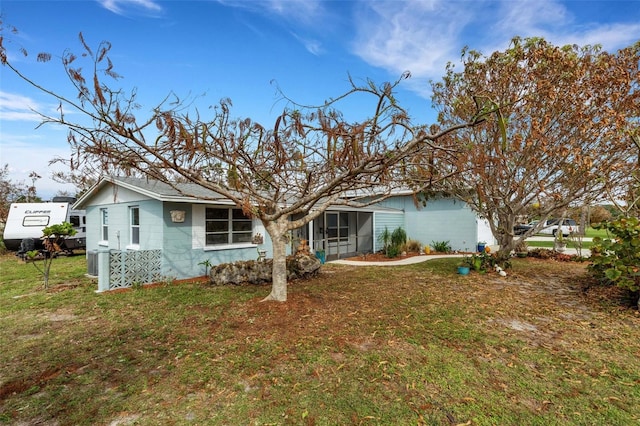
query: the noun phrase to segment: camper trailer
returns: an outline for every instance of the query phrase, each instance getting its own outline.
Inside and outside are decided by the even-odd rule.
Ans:
[[[8,250],[19,251],[24,240],[28,249],[37,249],[42,247],[42,231],[45,227],[66,222],[71,223],[77,232],[74,236],[66,238],[64,249],[70,251],[78,249],[84,249],[86,244],[86,219],[84,210],[71,210],[72,199],[55,199],[51,202],[39,203],[12,203],[9,212],[6,222],[3,236],[5,245]]]

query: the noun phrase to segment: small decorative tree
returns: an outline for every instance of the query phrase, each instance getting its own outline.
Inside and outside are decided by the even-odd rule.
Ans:
[[[50,273],[53,260],[59,252],[63,251],[64,237],[75,235],[77,231],[73,228],[72,223],[63,222],[64,223],[49,226],[43,229],[43,242],[44,250],[33,250],[26,253],[28,262],[32,263],[37,270],[43,275],[43,280],[44,288],[48,289]],[[42,266],[38,265],[38,260],[42,260]]]

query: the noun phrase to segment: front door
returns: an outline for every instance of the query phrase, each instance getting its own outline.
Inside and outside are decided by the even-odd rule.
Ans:
[[[351,211],[340,212],[330,211],[321,215],[314,221],[313,230],[313,248],[316,250],[324,250],[326,254],[326,260],[332,260],[353,256],[360,252],[370,252],[372,249],[372,213]]]
[[[356,216],[356,212],[327,212],[325,216],[326,223],[327,259],[330,260],[354,255],[357,249],[357,237]]]

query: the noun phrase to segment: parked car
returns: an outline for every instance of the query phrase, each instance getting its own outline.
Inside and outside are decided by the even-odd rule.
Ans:
[[[539,221],[536,220],[531,222],[527,224],[518,224],[514,226],[514,234],[517,235],[522,235],[526,233],[529,230],[533,228],[537,225]]]
[[[546,221],[543,227],[539,232],[541,234],[549,234],[555,236],[557,233],[559,228],[561,228],[563,237],[569,236],[573,232],[578,232],[579,228],[575,220],[571,219],[565,219],[560,226],[560,219],[553,218]]]

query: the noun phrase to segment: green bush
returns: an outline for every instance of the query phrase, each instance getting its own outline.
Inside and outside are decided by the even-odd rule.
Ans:
[[[392,245],[388,247],[386,253],[386,257],[390,258],[394,258],[398,256],[400,253],[400,247],[393,245]]]
[[[472,269],[477,272],[481,272],[483,273],[494,269],[499,264],[497,256],[495,254],[491,254],[484,252],[480,252],[480,253],[465,257],[463,262]],[[502,262],[503,269],[511,269],[512,265],[509,261],[505,261],[507,262]]]
[[[452,251],[452,248],[449,240],[445,241],[432,241],[431,243],[431,247],[433,251],[444,253],[448,253]]]
[[[397,257],[400,253],[405,245],[407,240],[406,232],[403,228],[399,227],[392,232],[390,232],[385,226],[385,229],[378,237],[379,242],[381,242],[383,246],[383,250],[386,256],[390,258]]]
[[[404,246],[407,240],[407,236],[406,232],[403,228],[399,227],[392,232],[391,237],[391,245],[399,249]]]
[[[628,217],[609,222],[592,225],[596,229],[605,229],[613,238],[594,237],[591,249],[592,255],[590,259],[591,263],[587,269],[598,279],[608,284],[614,284],[637,293],[640,289],[640,220],[635,217]]]

